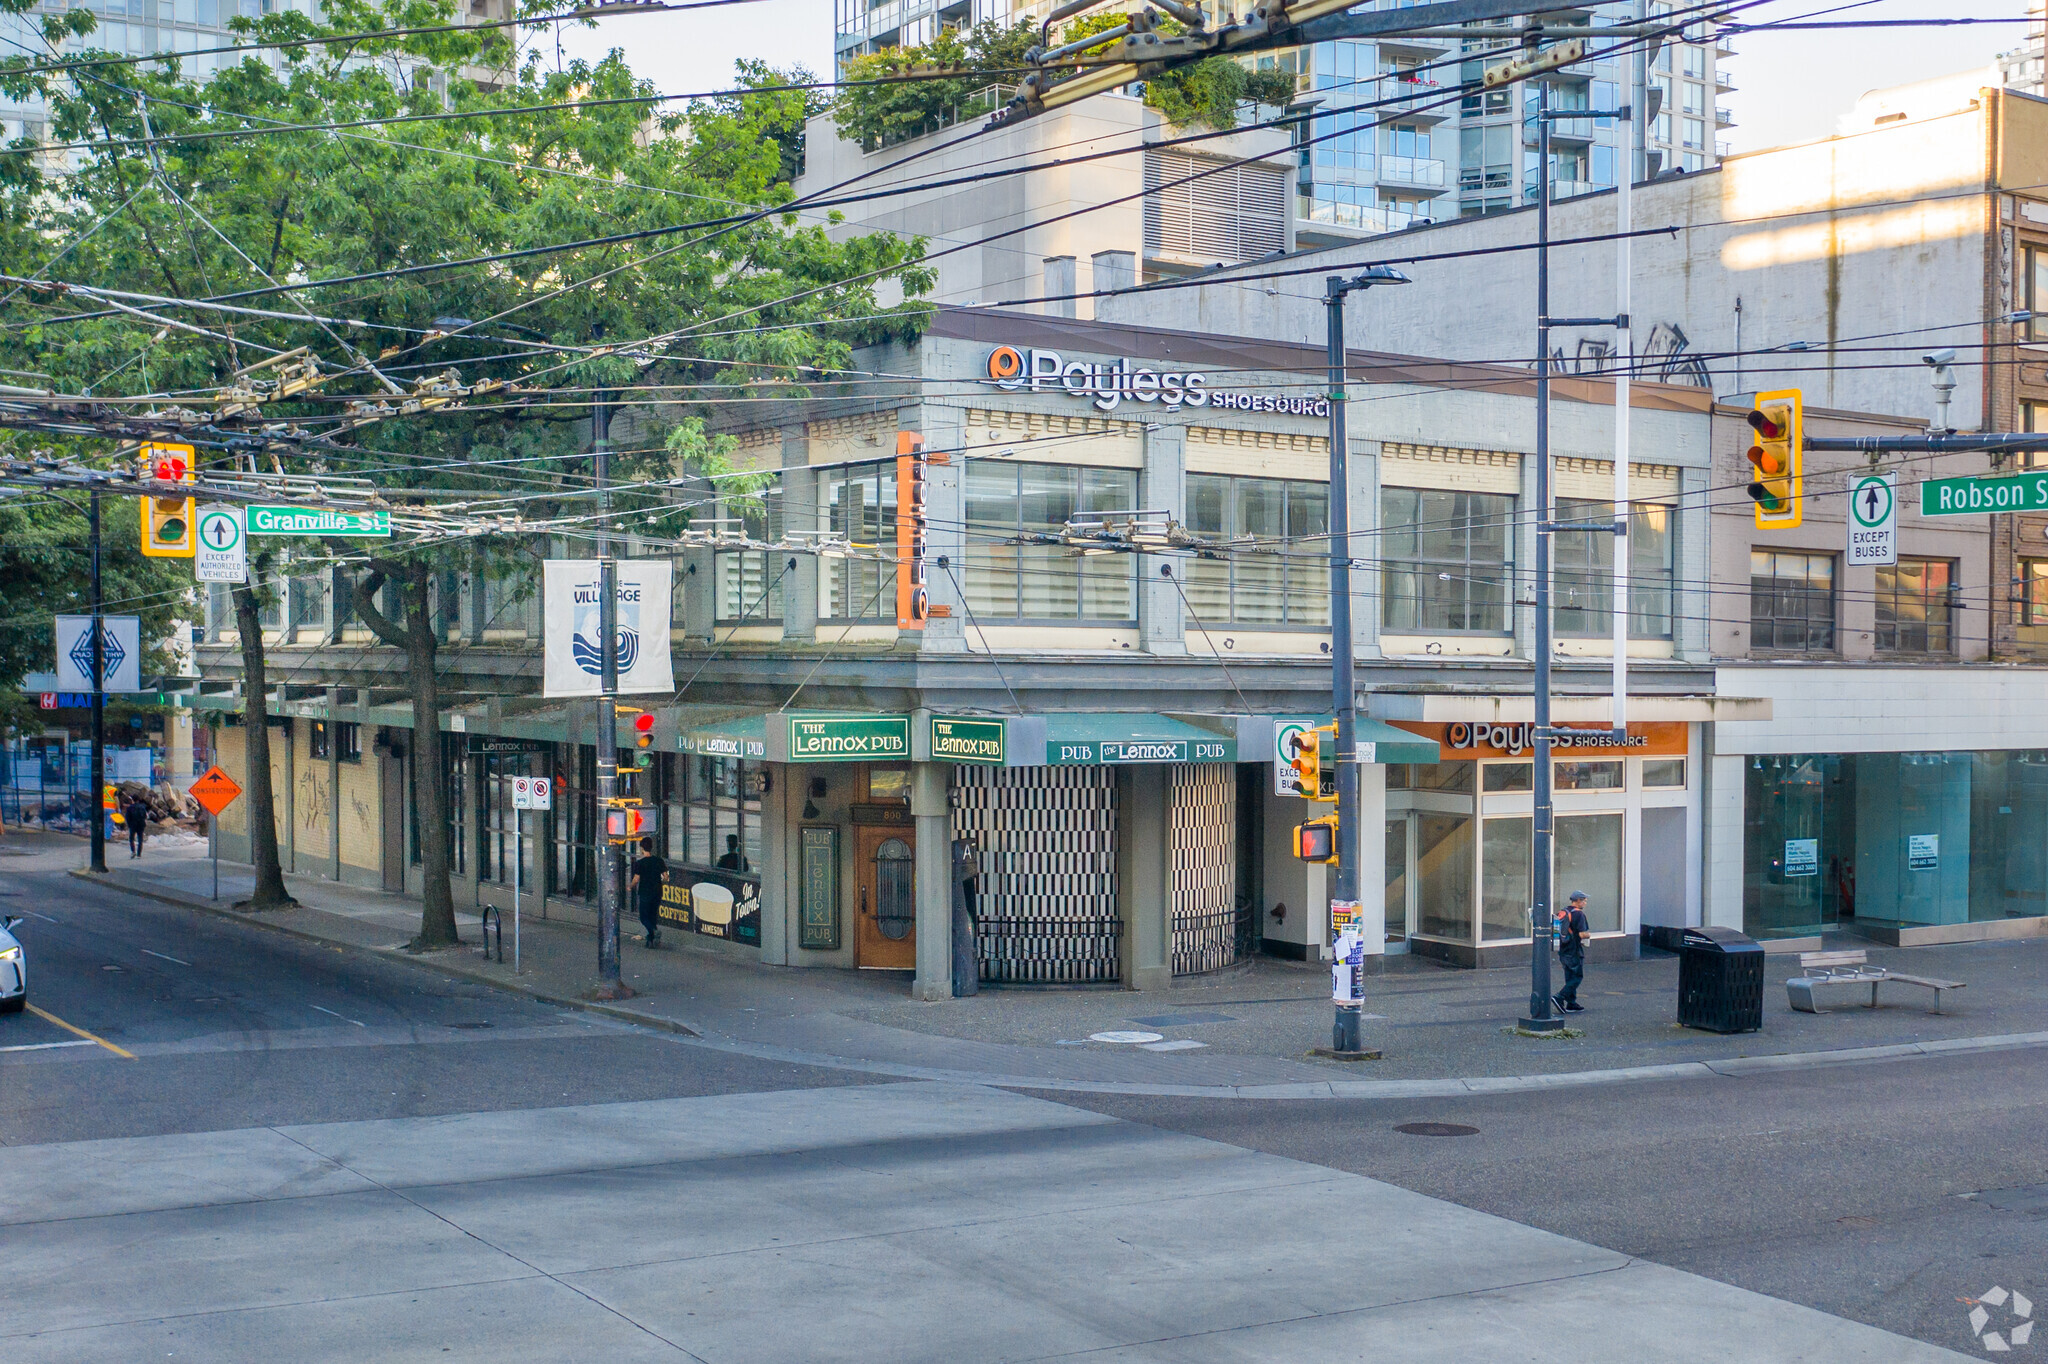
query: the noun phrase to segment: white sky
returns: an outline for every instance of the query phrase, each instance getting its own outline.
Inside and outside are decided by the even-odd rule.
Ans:
[[[1983,65],[2022,39],[2022,25],[2001,24],[1937,29],[1820,30],[1741,35],[1729,71],[1738,88],[1721,98],[1737,121],[1725,138],[1741,151],[1826,136],[1863,92]],[[668,94],[728,88],[736,57],[761,57],[780,67],[800,63],[823,76],[831,69],[832,0],[763,0],[751,4],[676,13],[620,14],[588,30],[562,25],[564,54],[595,59],[612,46],[624,47],[634,68]],[[1839,0],[1775,0],[1740,15],[1744,20],[1789,19],[1833,8],[1832,18],[2009,17],[2025,14],[2026,0],[1882,0],[1850,6]]]

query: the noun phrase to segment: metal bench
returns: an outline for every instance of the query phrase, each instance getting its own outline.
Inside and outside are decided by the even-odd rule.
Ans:
[[[1814,1001],[1814,987],[1826,985],[1868,986],[1869,995],[1866,1007],[1876,1007],[1878,986],[1887,982],[1929,988],[1934,994],[1933,1012],[1942,1013],[1943,992],[1967,987],[1966,983],[1892,972],[1885,967],[1869,965],[1865,950],[1800,953],[1801,975],[1787,981],[1789,1003],[1794,1010],[1811,1013],[1825,1012]]]

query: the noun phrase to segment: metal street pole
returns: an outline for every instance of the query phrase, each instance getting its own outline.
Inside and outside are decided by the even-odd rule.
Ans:
[[[596,993],[601,998],[619,998],[628,993],[620,974],[621,845],[610,838],[607,819],[618,793],[617,707],[617,565],[611,554],[609,527],[611,500],[607,482],[609,409],[604,392],[597,393],[593,408],[594,477],[600,503],[596,535],[600,572],[601,687],[598,703],[596,757],[601,848],[599,899],[599,981]]]
[[[102,608],[101,541],[100,494],[96,487],[89,495],[91,627],[90,650],[92,694],[92,728],[88,809],[91,817],[90,871],[107,873],[105,840],[106,816],[103,804],[105,772],[104,719],[104,691],[105,669]]]
[[[1329,508],[1332,657],[1332,699],[1337,731],[1335,766],[1338,799],[1337,860],[1331,902],[1359,902],[1358,850],[1360,839],[1355,731],[1355,693],[1350,590],[1348,448],[1345,423],[1347,362],[1344,309],[1348,293],[1382,283],[1407,283],[1407,277],[1391,267],[1376,266],[1351,279],[1331,276],[1326,281],[1327,352],[1326,360],[1330,410],[1330,475]],[[1331,1050],[1345,1054],[1362,1050],[1362,980],[1354,982],[1354,1001],[1336,1003]]]
[[[1551,128],[1548,113],[1549,83],[1538,83],[1538,122],[1539,126],[1537,291],[1538,331],[1536,418],[1534,709],[1531,946],[1531,991],[1529,1012],[1520,1025],[1531,1032],[1556,1032],[1563,1024],[1554,1011],[1550,958],[1554,803],[1551,746],[1550,668],[1552,645],[1550,564],[1551,470],[1549,443],[1549,400],[1550,396],[1549,237]]]

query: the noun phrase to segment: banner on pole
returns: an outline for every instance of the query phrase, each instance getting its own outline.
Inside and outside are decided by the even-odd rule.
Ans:
[[[596,560],[548,560],[544,566],[544,697],[596,696],[600,694],[602,661],[599,564]],[[670,646],[672,563],[667,560],[617,560],[617,635],[614,641],[620,694],[674,691]]]
[[[140,679],[141,654],[138,616],[100,616],[102,630],[103,691],[110,693],[135,693],[143,690]],[[55,618],[56,668],[59,691],[94,691],[91,676],[91,617],[83,615],[60,615]]]

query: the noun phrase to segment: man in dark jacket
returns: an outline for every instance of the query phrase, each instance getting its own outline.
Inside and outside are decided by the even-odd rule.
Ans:
[[[1577,1001],[1577,993],[1583,979],[1585,960],[1585,942],[1590,933],[1590,925],[1585,910],[1588,897],[1584,891],[1575,891],[1570,895],[1567,908],[1557,912],[1555,918],[1558,951],[1564,970],[1564,986],[1553,999],[1562,1012],[1571,1013],[1584,1012],[1584,1007]]]
[[[121,799],[121,811],[131,850],[131,858],[141,858],[150,808],[146,800],[138,794],[130,793]]]
[[[666,869],[666,861],[655,854],[655,843],[653,837],[643,837],[640,841],[641,856],[632,863],[630,888],[635,895],[639,917],[646,934],[645,945],[651,948],[659,944],[659,910]]]

